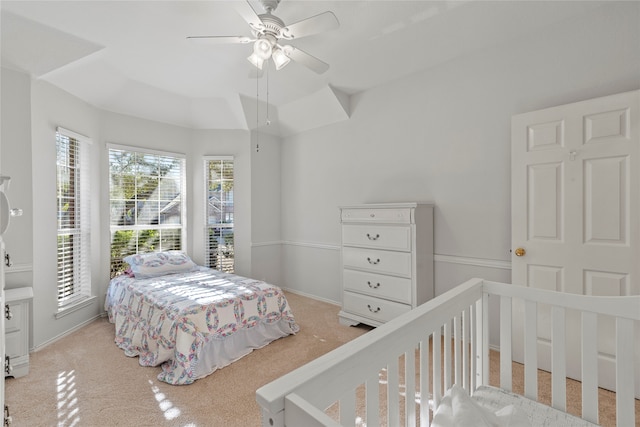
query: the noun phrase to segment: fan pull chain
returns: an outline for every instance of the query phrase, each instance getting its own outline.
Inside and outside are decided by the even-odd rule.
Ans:
[[[259,152],[259,77],[256,72],[256,130],[255,128],[256,134],[256,152]]]
[[[268,59],[267,61],[267,65],[266,86],[266,109],[267,107],[266,114],[266,124],[268,127],[271,123],[269,117],[269,67],[270,69],[269,64],[270,59]]]

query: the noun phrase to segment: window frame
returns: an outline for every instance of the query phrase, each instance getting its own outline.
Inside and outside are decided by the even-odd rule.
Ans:
[[[88,137],[61,127],[57,127],[55,136],[56,144],[56,209],[57,215],[56,222],[57,248],[56,303],[57,309],[56,318],[89,304],[93,298],[92,294],[91,251],[91,182],[90,169],[92,140]],[[73,202],[74,210],[74,227],[62,227],[63,223],[61,216],[62,211],[60,186],[64,184],[61,178],[60,163],[59,165],[60,138],[66,138],[69,142],[74,141],[76,145],[73,162],[74,178]],[[70,236],[74,236],[75,242],[71,243],[72,261],[71,286],[73,290],[69,295],[64,296],[66,289],[69,285],[68,278],[61,278],[60,240],[61,236]],[[70,163],[69,154],[66,158],[65,167]],[[61,267],[65,272],[69,267]]]
[[[107,165],[110,213],[109,211],[110,258],[109,260],[110,272],[110,276],[115,277],[112,270],[113,262],[111,254],[111,250],[113,243],[113,236],[116,231],[122,231],[131,230],[137,232],[148,230],[163,230],[180,229],[180,248],[177,250],[186,251],[187,243],[187,190],[186,186],[187,178],[187,157],[185,153],[172,152],[136,146],[132,146],[112,143],[107,143]],[[180,161],[181,165],[180,186],[180,223],[154,224],[112,225],[111,206],[112,201],[111,196],[111,150],[115,150],[144,155],[148,155],[176,159]],[[137,244],[135,253],[141,253]],[[157,248],[157,250],[163,250],[163,248]]]
[[[216,266],[211,265],[211,250],[209,236],[209,230],[217,224],[210,224],[208,208],[209,200],[209,165],[211,161],[226,161],[233,164],[234,172],[232,180],[235,188],[235,157],[230,155],[210,155],[208,156],[203,156],[204,188],[203,194],[204,208],[204,222],[203,226],[205,266],[216,269],[220,265]],[[233,222],[229,224],[224,222],[217,223],[219,228],[231,229],[233,235],[232,239],[233,253],[234,255],[231,259],[231,265],[219,271],[231,273],[235,273],[235,201],[233,201]],[[232,198],[235,198],[232,191]],[[228,261],[230,258],[226,258]]]

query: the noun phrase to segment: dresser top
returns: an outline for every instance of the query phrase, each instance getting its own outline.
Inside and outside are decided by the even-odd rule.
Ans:
[[[435,205],[433,203],[413,202],[401,202],[397,203],[377,203],[367,204],[349,205],[339,206],[340,209],[367,209],[394,208],[415,208],[421,206],[433,207]]]

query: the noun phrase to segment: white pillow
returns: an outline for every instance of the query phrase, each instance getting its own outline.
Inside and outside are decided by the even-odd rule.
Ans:
[[[124,258],[123,261],[129,264],[133,273],[136,278],[148,278],[161,276],[163,275],[191,271],[198,267],[186,254],[180,251],[165,251],[163,252],[156,252],[131,255]]]

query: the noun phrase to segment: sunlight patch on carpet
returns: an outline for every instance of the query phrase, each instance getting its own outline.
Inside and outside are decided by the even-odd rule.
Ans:
[[[151,390],[154,394],[155,400],[158,402],[159,408],[163,413],[166,420],[171,421],[175,420],[182,414],[179,408],[175,407],[173,403],[168,399],[164,393],[162,393],[158,387],[154,385],[152,381],[148,381],[151,386]],[[183,427],[195,427],[195,424],[188,424]]]
[[[75,381],[75,371],[63,371],[58,373],[57,384],[56,383],[57,403],[58,425],[60,427],[72,427],[78,425],[80,422],[77,392]]]

